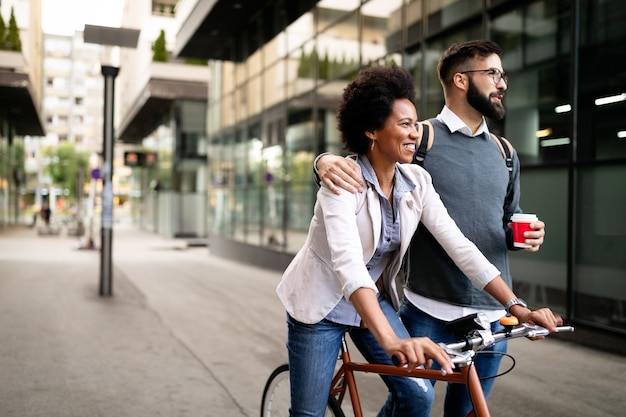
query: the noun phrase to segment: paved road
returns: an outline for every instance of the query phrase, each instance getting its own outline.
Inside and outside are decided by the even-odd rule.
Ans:
[[[166,239],[117,223],[113,237],[113,298],[98,296],[100,259],[98,251],[77,250],[77,240],[62,235],[38,237],[33,229],[11,229],[0,232],[0,409],[0,417],[169,416],[257,416],[262,388],[271,370],[286,360],[284,312],[274,292],[281,274],[214,257],[207,248],[187,247],[183,241]],[[626,405],[626,362],[623,358],[554,339],[537,342],[522,340],[510,344],[518,365],[512,373],[499,379],[490,402],[493,415],[539,416],[596,417],[623,416]],[[374,375],[359,380],[367,416],[374,416],[384,397],[384,388]],[[439,399],[434,415],[442,415]]]

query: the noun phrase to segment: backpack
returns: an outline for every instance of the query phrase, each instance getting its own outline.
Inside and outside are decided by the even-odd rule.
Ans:
[[[430,121],[426,120],[427,121],[417,122],[416,126],[419,136],[417,140],[417,148],[413,158],[412,162],[417,164],[423,167],[423,162],[428,151],[432,146],[434,138],[434,129]],[[511,176],[513,168],[512,156],[513,154],[513,148],[508,140],[501,136],[490,133],[491,136],[499,147],[509,172],[509,176]]]

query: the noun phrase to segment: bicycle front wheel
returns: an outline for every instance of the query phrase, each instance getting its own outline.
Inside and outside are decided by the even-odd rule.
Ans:
[[[290,389],[289,368],[288,364],[284,364],[275,369],[270,376],[267,381],[263,392],[260,417],[288,417],[290,406]],[[327,417],[345,417],[335,397],[329,396],[329,399],[325,415]]]
[[[263,392],[261,410],[261,417],[288,417],[290,405],[290,393],[289,370],[288,364],[284,364],[274,370],[268,379]]]

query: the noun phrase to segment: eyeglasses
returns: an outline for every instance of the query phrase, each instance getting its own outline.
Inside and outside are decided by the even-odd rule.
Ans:
[[[495,84],[497,84],[502,80],[508,85],[509,80],[507,75],[503,72],[496,68],[489,68],[491,69],[477,70],[471,70],[459,72],[462,74],[478,72],[483,72],[491,76]]]

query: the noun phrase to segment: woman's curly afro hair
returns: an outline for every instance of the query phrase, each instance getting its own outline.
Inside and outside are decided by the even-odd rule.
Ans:
[[[414,105],[416,93],[413,78],[407,70],[395,65],[388,67],[382,67],[378,66],[362,69],[354,80],[348,84],[344,90],[341,101],[338,106],[337,123],[345,149],[358,154],[365,154],[369,146],[370,140],[364,133],[382,128],[386,120],[391,114],[394,101],[398,99],[409,99]]]

